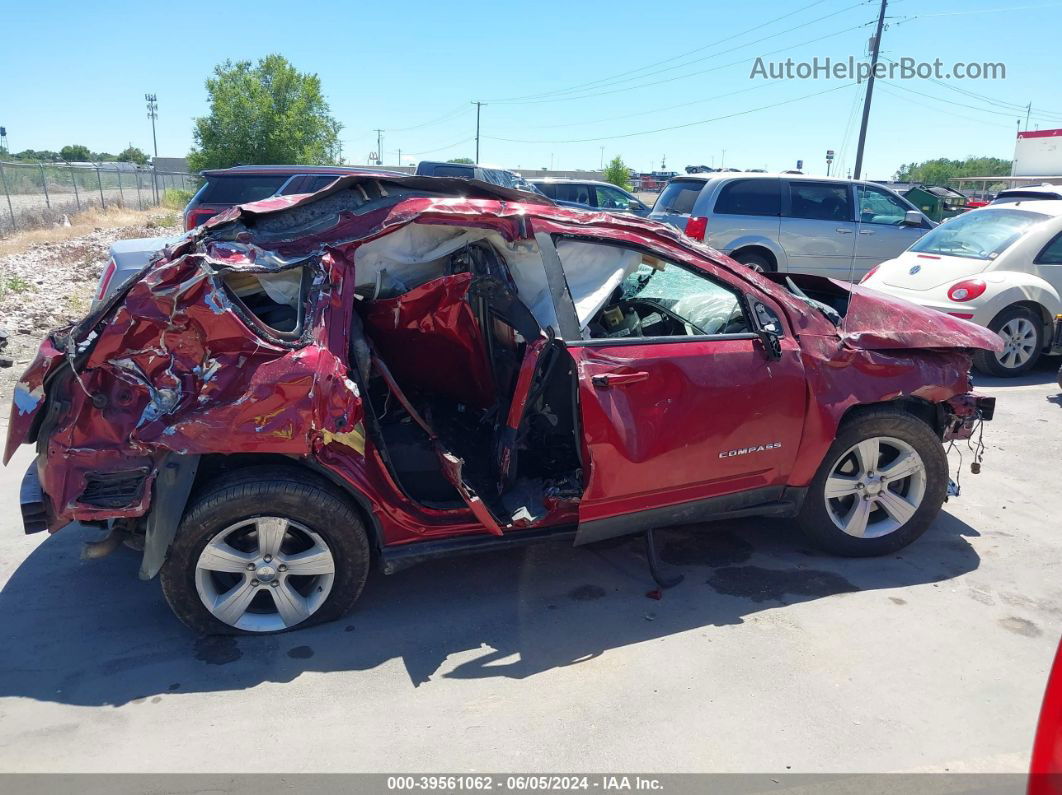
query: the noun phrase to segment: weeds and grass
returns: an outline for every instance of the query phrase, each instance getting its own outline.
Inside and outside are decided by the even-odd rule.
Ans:
[[[158,227],[175,225],[179,222],[175,213],[154,208],[147,210],[137,210],[117,207],[99,208],[93,207],[69,216],[69,226],[54,225],[42,228],[25,230],[0,239],[0,257],[20,253],[36,245],[67,240],[89,234],[99,228],[132,227]]]
[[[16,274],[4,274],[0,279],[0,300],[10,294],[19,294],[27,292],[35,288],[31,282]]]
[[[168,188],[164,190],[161,202],[161,206],[170,210],[182,211],[191,199],[193,195],[193,191],[173,188]]]
[[[76,317],[84,316],[88,311],[90,303],[86,296],[76,293],[68,296],[66,301],[68,310],[70,315]]]

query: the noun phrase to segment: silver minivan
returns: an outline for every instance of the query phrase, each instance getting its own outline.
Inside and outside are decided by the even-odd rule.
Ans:
[[[897,256],[936,224],[905,199],[890,190],[870,182],[792,174],[719,172],[675,177],[662,190],[648,218],[668,223],[759,271],[803,272],[856,281],[879,263]]]

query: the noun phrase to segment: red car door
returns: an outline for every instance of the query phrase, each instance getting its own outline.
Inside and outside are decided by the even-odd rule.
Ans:
[[[628,276],[621,289],[623,297],[603,310],[636,334],[568,342],[569,350],[576,361],[585,455],[588,459],[589,479],[579,510],[581,543],[659,524],[689,521],[781,499],[802,433],[807,395],[798,344],[783,328],[778,359],[770,354],[746,314],[758,304],[780,329],[780,311],[764,297],[745,304],[737,287],[698,271],[651,258],[655,265]],[[637,322],[626,317],[632,312],[638,316]]]

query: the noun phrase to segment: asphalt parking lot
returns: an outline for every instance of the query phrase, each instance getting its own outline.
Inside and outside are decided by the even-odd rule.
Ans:
[[[9,772],[68,771],[298,772],[303,771],[860,771],[1024,771],[1045,679],[1062,627],[1062,496],[1057,468],[1062,457],[1062,396],[1054,379],[1058,360],[1045,360],[1031,375],[1010,382],[979,378],[979,390],[998,396],[997,418],[986,429],[983,473],[972,476],[965,452],[961,499],[952,500],[926,536],[895,557],[864,560],[835,559],[808,548],[789,521],[749,520],[662,533],[664,558],[687,578],[658,602],[645,596],[652,587],[639,543],[577,551],[563,544],[422,565],[389,577],[375,574],[356,610],[343,621],[288,635],[262,638],[196,638],[171,616],[156,582],[137,581],[138,556],[125,548],[99,562],[80,561],[80,544],[96,533],[73,526],[50,538],[23,535],[17,508],[18,483],[31,454],[27,447],[0,476],[6,509],[0,519],[0,768]]]

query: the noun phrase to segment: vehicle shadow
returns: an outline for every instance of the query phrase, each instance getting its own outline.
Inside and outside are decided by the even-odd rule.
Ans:
[[[292,680],[304,672],[361,671],[401,658],[414,688],[434,678],[530,677],[557,667],[576,664],[616,648],[702,627],[726,628],[759,611],[817,599],[846,599],[851,592],[881,590],[942,581],[976,570],[981,560],[966,538],[979,533],[949,513],[942,513],[925,537],[898,555],[872,559],[838,559],[807,548],[792,521],[742,520],[657,533],[663,559],[686,580],[655,602],[640,540],[624,540],[608,548],[578,549],[559,543],[423,564],[391,576],[373,575],[357,608],[344,620],[276,637],[197,637],[178,623],[163,601],[158,583],[137,581],[138,555],[123,548],[101,561],[80,561],[80,544],[90,532],[73,526],[42,543],[18,568],[0,593],[0,639],[4,648],[0,670],[0,695],[79,705],[119,705],[167,692],[223,691]]]
[[[1009,378],[992,377],[975,370],[973,377],[975,389],[979,391],[987,391],[991,392],[999,388],[1029,386],[1044,384],[1056,385],[1059,366],[1062,361],[1059,356],[1041,356],[1035,365],[1026,373],[1020,376]]]

